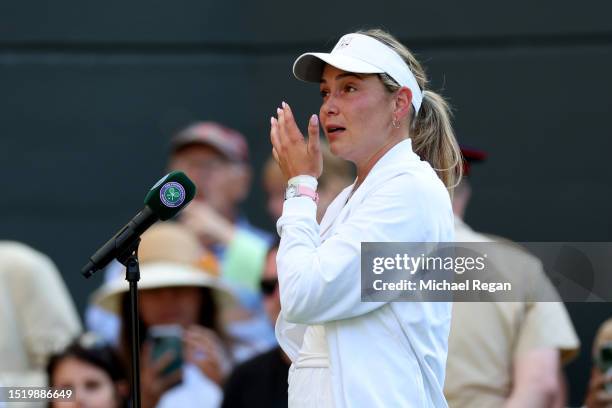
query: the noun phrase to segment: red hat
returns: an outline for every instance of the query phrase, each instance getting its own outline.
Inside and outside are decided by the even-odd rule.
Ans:
[[[245,137],[237,131],[215,122],[197,122],[187,127],[172,138],[171,143],[171,151],[175,152],[186,146],[199,144],[211,146],[231,161],[248,163],[248,146]]]
[[[471,165],[477,163],[485,161],[488,155],[486,152],[479,150],[463,146],[460,146],[461,152],[464,159],[463,164],[463,176],[469,176],[471,171]]]

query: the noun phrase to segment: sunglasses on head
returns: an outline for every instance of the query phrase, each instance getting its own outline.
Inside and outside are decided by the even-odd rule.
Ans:
[[[100,349],[105,348],[110,346],[106,341],[94,332],[85,332],[78,337],[75,342],[82,348],[87,350]]]
[[[278,279],[276,278],[269,278],[267,279],[262,279],[260,282],[260,288],[262,293],[266,296],[268,296],[273,294],[278,284]]]

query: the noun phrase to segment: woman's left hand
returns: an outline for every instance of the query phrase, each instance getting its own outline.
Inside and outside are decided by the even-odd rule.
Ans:
[[[184,334],[185,353],[184,357],[186,361],[191,363],[198,367],[202,372],[205,375],[214,382],[221,386],[225,377],[222,362],[225,357],[223,349],[221,345],[221,341],[214,331],[197,325],[193,325],[188,328]]]
[[[309,175],[317,178],[321,175],[323,167],[323,161],[320,147],[319,126],[317,115],[312,115],[309,121],[308,128],[308,132],[309,138],[307,143],[296,124],[293,114],[289,105],[283,102],[282,107],[277,109],[278,118],[271,117],[271,128],[270,135],[273,147],[273,155],[280,167],[284,175],[288,179],[300,175]]]

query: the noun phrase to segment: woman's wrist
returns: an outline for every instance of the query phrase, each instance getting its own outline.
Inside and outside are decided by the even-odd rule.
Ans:
[[[285,193],[285,200],[290,198],[302,196],[306,196],[310,198],[318,205],[319,199],[318,194],[316,191],[317,185],[318,183],[316,178],[312,176],[308,175],[300,175],[291,178],[288,182],[288,186]]]
[[[295,185],[304,185],[316,191],[318,184],[318,182],[316,178],[310,175],[299,175],[294,177],[293,177],[288,180],[288,186]]]

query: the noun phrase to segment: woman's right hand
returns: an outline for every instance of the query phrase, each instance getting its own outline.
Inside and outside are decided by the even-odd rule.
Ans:
[[[271,117],[271,127],[270,136],[273,147],[273,155],[286,179],[301,175],[309,175],[319,179],[323,169],[323,160],[320,145],[319,124],[317,115],[312,115],[308,124],[308,141],[305,140],[295,121],[293,114],[289,105],[283,102],[282,107],[277,109],[277,114],[278,118]]]
[[[182,370],[177,370],[169,375],[162,375],[163,370],[172,362],[175,357],[172,351],[168,351],[157,360],[153,360],[152,355],[152,349],[151,344],[145,342],[141,358],[141,402],[142,408],[154,408],[158,403],[164,393],[171,388],[182,381]]]

